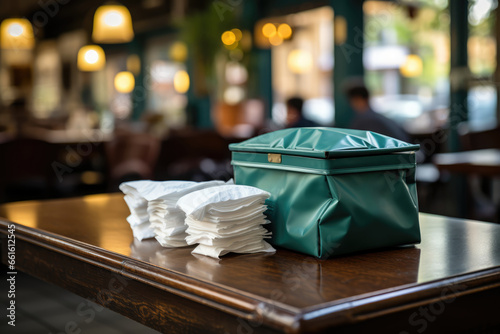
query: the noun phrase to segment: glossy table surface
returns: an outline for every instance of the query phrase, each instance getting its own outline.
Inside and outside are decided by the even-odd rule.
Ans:
[[[484,149],[482,150],[478,150],[458,152],[437,154],[433,157],[433,161],[439,169],[446,170],[453,172],[468,174],[477,174],[494,176],[496,175],[500,175],[500,149]]]
[[[16,238],[35,245],[49,248],[54,252],[81,259],[90,259],[94,265],[105,265],[130,278],[152,282],[194,301],[208,305],[215,302],[218,309],[248,319],[257,317],[271,328],[286,331],[299,331],[311,328],[319,329],[354,321],[355,315],[365,312],[379,312],[381,308],[396,308],[438,294],[443,287],[455,284],[465,284],[465,290],[500,284],[500,225],[455,219],[420,213],[422,240],[421,245],[388,249],[338,258],[322,260],[280,249],[274,254],[228,255],[219,260],[191,254],[192,247],[173,249],[162,248],[154,239],[142,241],[135,240],[125,219],[129,213],[121,193],[60,200],[20,202],[0,205],[0,232],[6,235],[9,222],[16,222]],[[29,264],[19,263],[25,269]]]

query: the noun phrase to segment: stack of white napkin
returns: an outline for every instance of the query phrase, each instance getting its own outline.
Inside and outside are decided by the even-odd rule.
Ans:
[[[185,213],[176,206],[177,201],[183,196],[194,191],[211,187],[223,185],[223,181],[196,182],[186,181],[166,181],[164,182],[158,182],[154,190],[144,195],[148,203],[147,211],[151,225],[154,230],[156,240],[164,247],[179,247],[188,246],[185,239],[187,235],[185,231],[187,227],[185,224]]]
[[[127,220],[131,227],[135,238],[141,240],[154,237],[155,234],[153,229],[150,225],[149,218],[147,211],[147,201],[142,194],[142,193],[146,192],[153,187],[154,183],[153,181],[131,181],[120,184],[119,188],[125,195],[124,199],[128,206],[131,213],[127,218]]]
[[[176,207],[176,203],[179,198],[193,191],[224,184],[224,181],[195,182],[187,181],[155,181],[146,180],[142,181],[134,181],[122,183],[119,188],[125,195],[125,200],[130,210],[131,214],[127,219],[132,229],[134,237],[139,240],[154,237],[165,247],[181,247],[187,245],[185,239],[186,235],[184,231],[187,227],[185,224],[185,216],[184,212]]]
[[[267,208],[264,202],[270,195],[269,193],[254,187],[237,185],[224,185],[222,186],[212,187],[193,192],[180,198],[177,204],[186,214],[187,234],[186,241],[188,245],[199,244],[192,253],[205,255],[217,258],[230,252],[239,253],[274,252],[275,250],[262,239],[270,237],[270,233],[262,225],[269,223],[264,214]]]

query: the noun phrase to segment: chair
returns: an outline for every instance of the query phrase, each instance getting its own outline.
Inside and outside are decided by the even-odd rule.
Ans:
[[[108,166],[109,188],[116,189],[117,185],[123,181],[133,179],[152,179],[154,168],[157,161],[160,148],[160,141],[154,136],[144,133],[127,133],[118,135],[111,141],[105,144],[105,149]]]
[[[164,140],[161,146],[160,158],[156,167],[155,175],[156,179],[164,180],[169,179],[194,180],[201,181],[215,179],[228,179],[233,176],[231,172],[227,167],[230,161],[230,153],[228,146],[231,141],[222,137],[214,131],[208,130],[182,129],[184,130],[172,131],[169,137]]]
[[[469,125],[465,122],[459,125],[458,130],[460,137],[460,141],[462,146],[464,150],[469,150],[488,149],[493,148],[500,149],[500,127],[497,126],[483,129],[475,130],[471,129]]]
[[[467,180],[472,205],[469,209],[473,218],[481,220],[494,221],[500,222],[500,208],[491,200],[493,189],[495,183],[489,178],[472,175]],[[458,131],[460,138],[460,142],[464,150],[500,149],[500,127],[497,125],[493,127],[478,129],[472,129],[467,122],[459,124]]]
[[[0,201],[13,201],[46,198],[50,197],[52,186],[51,182],[53,178],[52,162],[55,161],[55,148],[48,143],[43,141],[32,139],[14,139],[0,144]]]

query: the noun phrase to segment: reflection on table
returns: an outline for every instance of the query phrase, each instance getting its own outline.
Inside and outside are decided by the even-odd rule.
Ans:
[[[142,241],[134,240],[126,218],[128,211],[121,194],[114,194],[59,200],[13,203],[0,206],[0,232],[5,234],[9,221],[19,222],[16,229],[19,244],[17,257],[19,269],[83,294],[91,293],[95,287],[81,284],[77,268],[82,264],[85,277],[94,279],[103,275],[103,269],[118,273],[141,285],[140,290],[127,290],[127,295],[118,295],[113,298],[129,298],[112,307],[117,311],[133,317],[133,301],[157,297],[169,290],[169,297],[161,298],[162,302],[140,305],[167,312],[174,294],[211,308],[251,318],[257,313],[267,325],[291,329],[290,319],[300,319],[304,328],[322,328],[345,322],[346,312],[356,314],[392,314],[392,307],[409,308],[438,293],[452,282],[470,290],[469,294],[492,287],[491,282],[500,280],[500,226],[425,214],[419,214],[423,240],[420,245],[385,249],[325,260],[321,260],[282,249],[273,254],[230,254],[218,260],[191,254],[193,247],[171,249],[163,248],[153,239]],[[149,317],[147,311],[141,311],[139,321],[155,328],[165,325],[166,318]],[[71,258],[74,267],[68,276],[62,268],[47,270],[46,266],[54,266],[54,259],[62,265]],[[279,308],[268,314],[261,312],[272,305]],[[45,258],[46,249],[51,250],[50,261]],[[365,318],[352,315],[357,323]],[[189,325],[194,323],[181,323],[179,328]]]

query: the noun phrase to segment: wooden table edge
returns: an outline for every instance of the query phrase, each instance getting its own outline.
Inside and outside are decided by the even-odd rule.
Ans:
[[[208,305],[213,308],[243,319],[257,323],[261,322],[273,328],[288,328],[297,323],[297,319],[300,314],[300,310],[291,306],[277,302],[270,303],[264,298],[260,298],[229,287],[224,287],[202,280],[197,279],[175,271],[163,268],[105,250],[98,247],[53,233],[24,226],[0,217],[0,234],[7,235],[8,225],[15,224],[15,238],[29,243],[104,269],[123,276],[149,285],[201,304]]]
[[[403,285],[396,288],[380,290],[374,293],[365,294],[328,303],[316,305],[302,310],[300,328],[306,330],[313,330],[356,323],[384,315],[412,309],[437,302],[451,300],[481,291],[500,288],[500,266],[491,268],[422,283]],[[334,314],[335,318],[330,317]]]
[[[439,171],[445,171],[450,173],[465,174],[474,174],[488,176],[499,176],[499,168],[500,167],[496,166],[476,165],[468,163],[443,164],[440,163],[434,163]]]
[[[139,281],[198,303],[204,304],[229,314],[251,321],[259,322],[276,329],[288,329],[295,333],[320,330],[335,326],[348,325],[382,315],[396,312],[443,300],[442,292],[444,288],[459,287],[463,290],[453,294],[453,298],[483,290],[500,287],[500,266],[429,282],[405,285],[373,292],[300,309],[261,297],[187,276],[187,275],[132,259],[97,247],[52,233],[27,227],[0,217],[0,234],[8,235],[8,224],[16,224],[16,238],[30,243],[105,269],[111,272]],[[200,286],[200,281],[204,286]]]

